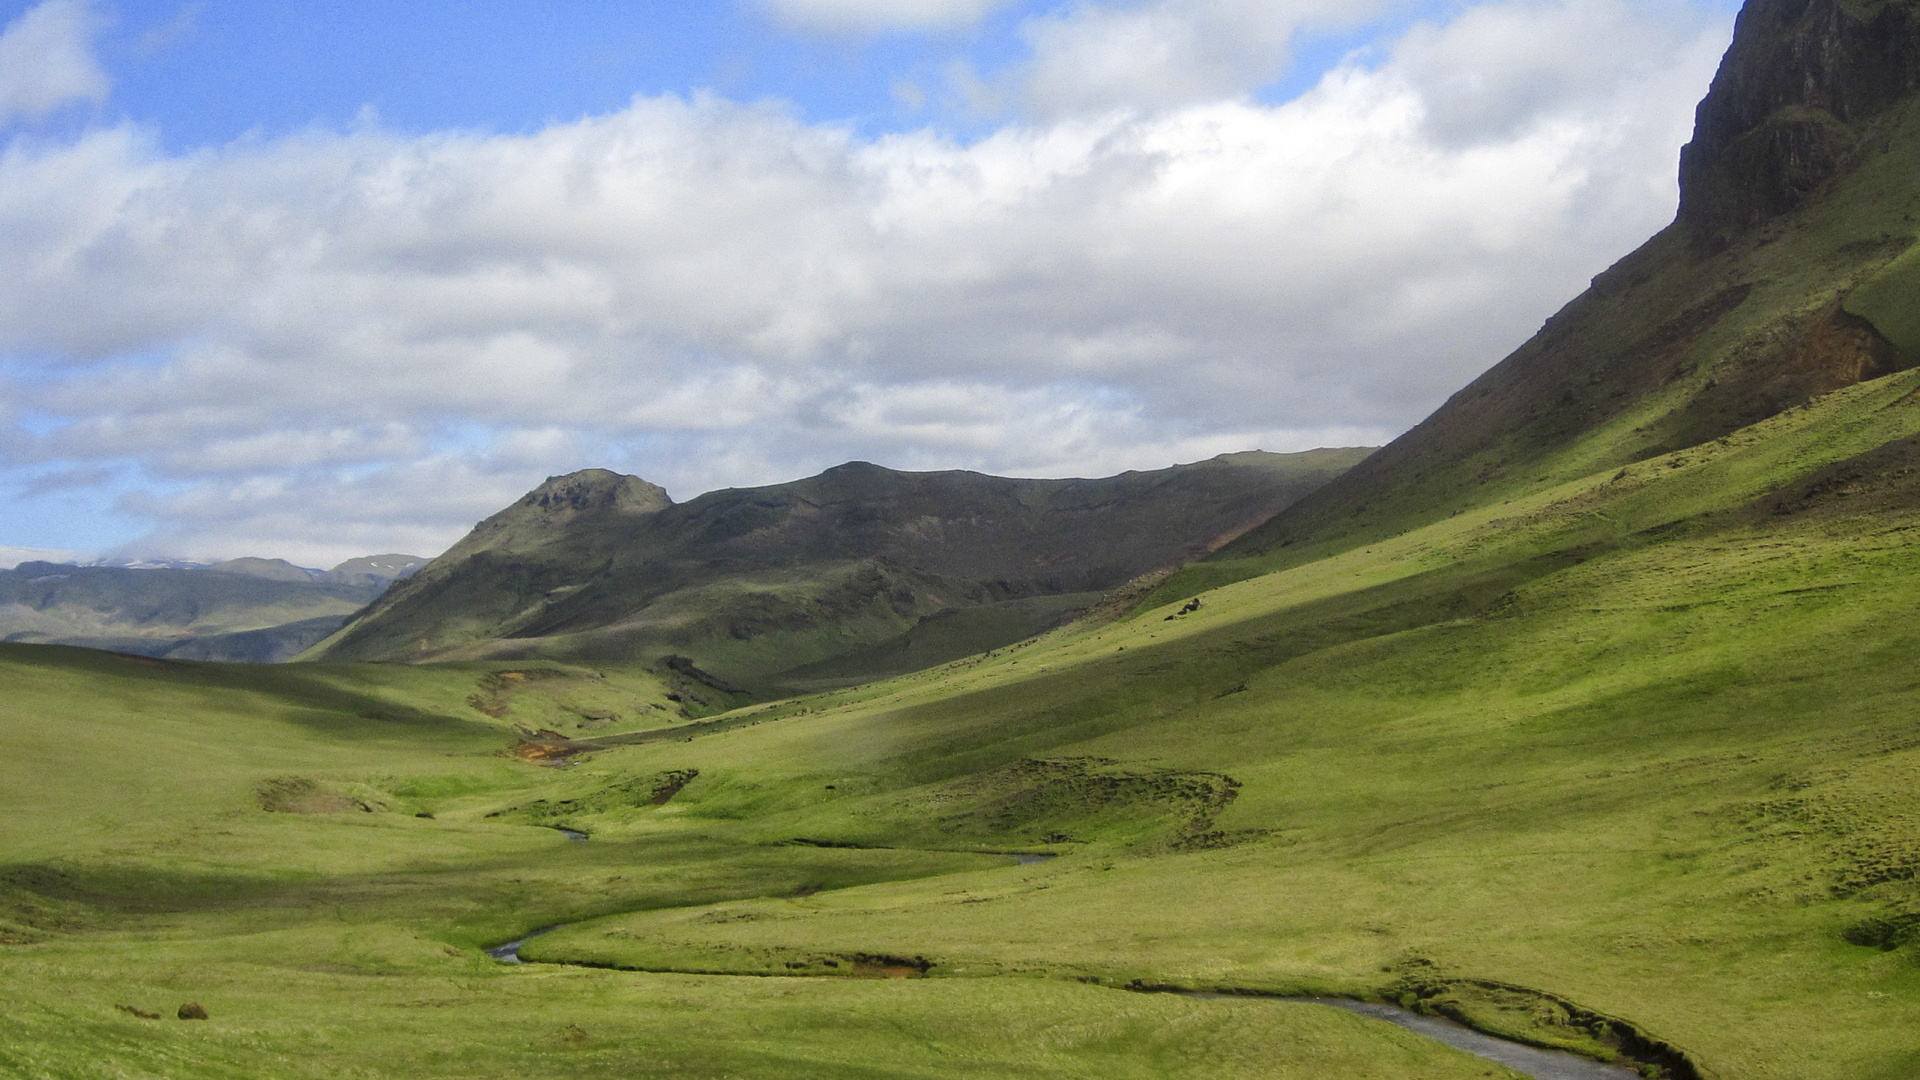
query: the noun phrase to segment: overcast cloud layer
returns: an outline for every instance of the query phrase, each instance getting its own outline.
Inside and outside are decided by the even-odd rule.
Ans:
[[[1408,426],[1518,343],[1600,270],[1672,219],[1676,154],[1730,32],[1730,20],[1667,1],[1485,2],[1341,64],[1301,98],[1270,106],[1247,95],[1284,69],[1290,33],[1352,17],[1362,6],[1319,1],[1163,0],[1121,7],[1087,4],[1024,26],[1033,54],[1019,69],[977,77],[983,107],[1005,110],[992,135],[964,143],[930,130],[864,139],[771,105],[672,95],[523,136],[390,134],[376,124],[168,156],[138,127],[93,128],[69,138],[11,137],[0,170],[0,478],[26,491],[15,505],[55,508],[95,499],[155,524],[129,551],[175,555],[274,554],[317,565],[372,551],[436,552],[546,475],[595,464],[641,473],[684,498],[713,487],[788,480],[855,456],[902,468],[970,468],[1019,475],[1096,475],[1243,450],[1379,443]],[[93,14],[74,0],[50,0],[0,37],[0,116],[39,113],[107,93],[87,49]],[[766,0],[784,19],[868,31],[893,11],[930,24],[981,17],[988,0]],[[25,531],[0,543],[49,544]]]

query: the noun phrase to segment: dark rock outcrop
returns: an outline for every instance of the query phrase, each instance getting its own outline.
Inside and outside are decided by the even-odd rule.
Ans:
[[[1710,92],[1697,109],[1695,138],[1681,153],[1681,219],[1703,237],[1719,239],[1795,209],[1820,185],[1844,169],[1874,119],[1902,97],[1920,87],[1920,12],[1912,0],[1752,0],[1739,16],[1735,37]]]

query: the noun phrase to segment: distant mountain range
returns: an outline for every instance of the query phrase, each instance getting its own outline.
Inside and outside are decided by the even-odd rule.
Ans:
[[[428,560],[407,555],[381,555],[351,560],[329,570],[309,570],[278,559],[244,558],[208,566],[181,564],[104,566],[28,561],[0,574],[0,641],[70,644],[159,657],[236,662],[274,662],[287,660],[339,628],[348,617],[382,594],[393,581],[418,571]]]
[[[1371,451],[1334,448],[1295,454],[1239,453],[1172,468],[1092,480],[1009,479],[967,472],[905,473],[857,461],[790,484],[712,492],[680,505],[640,478],[595,469],[554,478],[490,519],[418,575],[400,584],[305,657],[310,659],[404,661],[545,658],[666,665],[695,697],[845,684],[921,668],[1019,641],[1087,610],[1130,583],[1208,553],[1346,471]]]

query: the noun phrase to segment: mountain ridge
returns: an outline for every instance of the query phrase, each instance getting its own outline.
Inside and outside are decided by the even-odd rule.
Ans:
[[[1228,454],[1200,463],[1099,479],[1023,480],[962,471],[907,473],[853,461],[787,484],[716,491],[676,505],[655,484],[599,469],[553,478],[489,519],[420,573],[392,591],[306,658],[399,660],[543,657],[604,661],[644,658],[648,663],[681,654],[732,683],[749,683],[899,640],[894,663],[914,652],[903,639],[928,621],[969,609],[997,609],[959,632],[950,617],[918,640],[951,639],[937,654],[978,652],[1040,632],[1135,576],[1172,567],[1214,548],[1371,452],[1359,448],[1288,455]]]
[[[27,561],[0,573],[0,641],[65,644],[159,657],[245,663],[286,661],[331,633],[398,579],[414,572],[426,560],[404,555],[379,555],[346,561],[330,571],[313,571],[279,559],[243,558],[209,566],[140,568]]]

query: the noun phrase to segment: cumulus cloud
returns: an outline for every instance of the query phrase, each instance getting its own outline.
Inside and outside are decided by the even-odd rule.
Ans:
[[[865,32],[963,25],[975,22],[994,9],[1005,6],[1010,0],[762,0],[775,15],[790,25],[827,30]]]
[[[110,82],[93,55],[93,40],[104,22],[86,0],[46,0],[9,23],[0,34],[0,125],[23,118],[38,119],[74,102],[105,100]]]
[[[12,570],[22,563],[36,561],[55,563],[78,563],[87,561],[88,557],[80,553],[60,550],[13,547],[0,547],[0,570]]]
[[[1300,31],[1356,25],[1394,5],[1394,0],[1157,0],[1133,5],[1085,4],[1026,21],[1021,30],[1033,51],[1032,60],[1014,73],[1023,84],[1020,92],[1026,104],[1043,115],[1105,110],[1164,107],[1233,96],[1274,79],[1286,68],[1293,39]]]
[[[683,497],[711,487],[787,480],[855,456],[905,468],[965,467],[1023,475],[1101,474],[1238,450],[1381,442],[1518,343],[1594,273],[1671,219],[1675,155],[1729,32],[1657,4],[1617,0],[1521,1],[1415,29],[1376,62],[1343,64],[1299,100],[1266,106],[1239,94],[1012,123],[970,142],[927,131],[872,138],[712,97],[637,99],[625,110],[516,136],[314,133],[174,158],[126,128],[95,131],[62,145],[15,143],[0,161],[0,351],[0,453],[15,477],[136,468],[151,489],[118,505],[160,523],[145,549],[183,555],[282,552],[317,564],[374,549],[432,553],[547,474],[594,464],[640,472]]]

